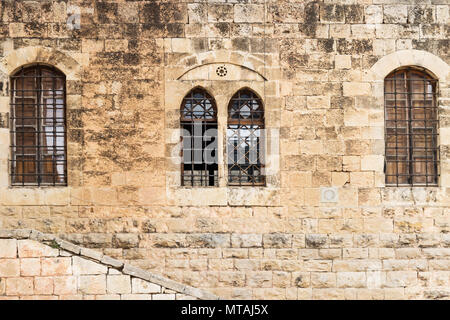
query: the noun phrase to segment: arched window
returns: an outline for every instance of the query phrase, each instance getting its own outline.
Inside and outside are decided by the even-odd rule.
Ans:
[[[46,186],[67,185],[66,132],[66,114],[65,110],[66,92],[65,75],[55,68],[42,65],[35,65],[28,67],[23,67],[11,76],[11,149],[11,185],[32,186]]]
[[[385,158],[386,185],[400,185],[421,186],[436,185],[438,181],[439,153],[437,142],[438,138],[438,112],[436,104],[436,89],[437,81],[422,70],[411,67],[399,69],[393,72],[385,78],[385,145],[386,149]]]
[[[195,88],[187,94],[183,100],[181,107],[182,155],[181,182],[183,186],[218,186],[217,135],[217,112],[215,100],[203,88]]]
[[[229,185],[265,185],[265,177],[263,173],[263,165],[264,145],[263,140],[264,118],[264,109],[261,99],[252,91],[248,89],[242,89],[233,96],[229,104],[228,111],[227,142],[228,166],[228,181]]]

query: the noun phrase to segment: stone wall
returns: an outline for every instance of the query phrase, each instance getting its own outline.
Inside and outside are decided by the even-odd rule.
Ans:
[[[80,247],[56,237],[31,230],[20,230],[8,231],[0,230],[0,300],[34,299],[42,300],[177,300],[218,299],[213,294],[181,284],[124,263],[120,261],[104,255],[97,251]]]
[[[0,8],[0,229],[31,228],[60,237],[193,287],[206,289],[224,298],[243,299],[437,299],[450,297],[450,170],[449,9],[448,0],[359,0],[287,1],[283,0],[151,1],[2,1]],[[272,145],[268,150],[267,187],[227,187],[225,153],[219,155],[219,188],[181,188],[177,149],[179,138],[179,109],[183,96],[194,86],[203,86],[216,98],[218,110],[219,151],[225,148],[227,102],[239,88],[249,87],[262,97]],[[68,188],[9,188],[9,77],[18,67],[38,62],[57,66],[67,76]],[[425,68],[437,78],[440,131],[440,179],[438,187],[386,187],[384,172],[384,117],[383,78],[396,68],[413,65]],[[338,202],[323,202],[320,195],[323,187],[334,187],[338,194]],[[213,67],[220,65],[230,70],[225,78],[216,78]],[[67,27],[68,18],[79,24]]]

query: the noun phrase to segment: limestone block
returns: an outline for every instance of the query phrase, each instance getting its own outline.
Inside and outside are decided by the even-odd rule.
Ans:
[[[105,51],[108,52],[116,52],[127,51],[128,49],[128,40],[124,39],[117,39],[119,40],[113,39],[109,39],[105,40]]]
[[[231,237],[231,243],[232,247],[239,248],[239,247],[246,248],[257,247],[261,247],[262,245],[262,235],[260,234],[232,234]]]
[[[152,295],[150,294],[122,294],[121,296],[121,300],[152,300]]]
[[[375,24],[379,24],[383,23],[383,7],[380,5],[369,5],[365,7],[365,21],[366,23]]]
[[[375,171],[382,172],[384,167],[384,157],[380,155],[365,155],[361,157],[361,170],[364,171]]]
[[[6,281],[6,294],[10,296],[23,295],[31,295],[34,293],[33,278],[31,277],[22,277],[18,278],[7,278]]]
[[[60,295],[73,295],[77,294],[77,277],[73,276],[57,276],[59,277],[54,277],[54,293]]]
[[[59,258],[45,258],[41,259],[41,274],[43,275],[50,276],[57,275],[55,276],[62,275],[71,275],[72,273],[72,259],[69,257],[61,257]]]
[[[386,274],[386,286],[389,287],[408,287],[416,285],[418,280],[417,277],[417,272],[413,271],[388,271]]]
[[[131,280],[130,276],[126,275],[108,275],[107,278],[107,292],[111,294],[124,294],[131,293]]]
[[[406,23],[407,21],[407,15],[408,17],[407,8],[409,8],[405,5],[384,5],[383,8],[384,17],[383,20],[384,23]]]
[[[2,190],[0,193],[0,205],[40,205],[44,204],[43,200],[43,193],[38,191],[37,189],[30,189],[32,188],[25,189],[22,188],[18,189],[12,189]]]
[[[449,9],[448,5],[437,5],[436,8],[436,21],[441,22],[439,23],[447,24],[449,23],[450,15]]]
[[[336,273],[326,272],[312,272],[311,275],[311,286],[314,288],[332,288],[336,287]]]
[[[351,26],[351,30],[352,38],[358,39],[362,39],[373,38],[375,35],[376,26],[373,24],[355,24]]]
[[[34,293],[37,294],[42,295],[53,294],[54,290],[54,277],[35,277],[34,280]]]
[[[346,171],[359,171],[360,169],[360,157],[358,156],[343,156],[343,170]]]
[[[345,21],[345,15],[344,6],[340,5],[332,4],[325,4],[320,6],[320,18],[322,22],[340,23],[344,23]]]
[[[141,294],[160,293],[161,291],[161,286],[149,282],[138,278],[132,278],[132,293],[135,294]]]
[[[0,259],[0,277],[18,277],[20,274],[20,264],[18,259]]]
[[[275,288],[256,288],[254,289],[253,290],[253,297],[254,299],[263,300],[263,299],[270,300],[285,300],[286,298],[286,291],[283,287],[283,289]]]
[[[0,259],[3,258],[16,258],[17,254],[17,240],[15,239],[0,239]]]
[[[78,287],[80,292],[84,294],[105,294],[106,292],[106,276],[104,275],[97,275],[93,276],[80,276],[78,280]]]
[[[252,4],[235,4],[234,7],[234,23],[260,23],[264,22],[264,11],[265,13],[264,5]]]
[[[153,294],[152,296],[152,300],[175,300],[175,294]]]
[[[20,264],[21,276],[39,276],[41,273],[41,263],[39,258],[23,258],[25,259],[20,259]]]
[[[394,232],[405,233],[412,233],[429,232],[433,232],[434,228],[433,219],[429,218],[417,217],[410,217],[404,216],[406,217],[399,217],[394,219]]]
[[[104,50],[104,40],[97,40],[87,39],[83,39],[82,42],[82,52],[88,52],[86,53],[95,52],[100,52]]]
[[[178,38],[173,38],[171,42],[172,53],[173,52],[189,52],[191,49],[191,43],[190,39]]]
[[[371,94],[371,87],[370,83],[360,82],[344,82],[343,85],[343,92],[344,96],[356,96],[365,95],[367,96]]]
[[[332,266],[332,261],[328,260],[307,260],[309,261],[305,261],[304,268],[313,272],[331,272]]]
[[[299,152],[302,154],[323,154],[323,146],[322,141],[318,140],[302,140],[298,142],[299,146]]]
[[[272,234],[264,234],[263,237],[263,246],[266,248],[290,248],[292,245],[292,235],[279,233],[274,233]]]
[[[351,107],[344,110],[344,124],[347,126],[368,126],[369,124],[369,110],[365,109]]]
[[[332,182],[332,186],[343,186],[348,183],[350,182],[350,177],[348,172],[332,172],[332,177],[331,175]]]
[[[197,23],[204,23],[207,21],[208,13],[207,9],[208,9],[207,5],[206,5],[202,3],[189,3],[188,6],[188,19],[190,24]]]
[[[351,56],[349,55],[336,55],[335,58],[335,68],[338,69],[351,69]]]
[[[118,3],[118,11],[117,9],[119,19],[124,23],[138,23],[139,21],[139,8],[138,3],[134,3],[132,2],[130,3]]]
[[[376,206],[380,204],[381,202],[381,195],[379,189],[373,188],[362,188],[358,190],[358,201],[359,205],[364,206],[364,205],[371,206]]]
[[[307,107],[311,109],[326,109],[330,108],[330,97],[328,96],[308,96],[307,99]]]
[[[137,234],[120,233],[113,235],[113,245],[118,248],[126,248],[124,249],[130,248],[134,248],[138,247],[139,240]]]
[[[333,24],[331,25],[330,26],[330,37],[335,38],[349,38],[351,34],[351,30],[350,25],[344,24]]]
[[[208,22],[232,22],[234,17],[234,6],[231,4],[209,4],[208,7]],[[206,21],[202,21],[203,23]]]
[[[258,288],[271,287],[272,285],[272,272],[250,272],[246,274],[246,285],[253,288]]]
[[[343,288],[361,288],[366,287],[366,273],[364,272],[338,272],[337,275],[337,286]]]
[[[160,205],[165,203],[166,199],[165,195],[166,195],[165,189],[164,188],[152,187],[148,187],[144,188],[140,188],[138,192],[138,199],[140,204],[143,205]]]
[[[374,185],[374,176],[373,172],[350,172],[350,182],[352,186],[369,187],[373,187]]]
[[[94,250],[86,248],[81,248],[80,254],[83,256],[97,260],[101,261],[103,254],[99,251]]]
[[[121,295],[117,294],[107,294],[103,295],[97,295],[95,296],[95,300],[120,300],[122,299]]]
[[[73,256],[72,259],[73,274],[76,275],[87,275],[106,274],[108,269],[106,266],[100,264],[87,259],[82,258],[77,256]]]

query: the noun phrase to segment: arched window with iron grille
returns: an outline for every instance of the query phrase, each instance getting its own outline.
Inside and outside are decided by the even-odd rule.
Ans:
[[[240,89],[232,98],[228,107],[227,144],[228,174],[228,185],[264,185],[265,181],[263,161],[264,157],[264,108],[261,98],[250,89]]]
[[[218,186],[217,135],[217,112],[216,103],[213,97],[203,88],[195,88],[188,93],[184,98],[180,109],[181,113],[182,160],[181,175],[181,184],[184,186],[190,186],[194,187],[199,186]]]
[[[11,124],[11,157],[10,161],[11,185],[16,186],[67,186],[66,113],[66,84],[65,75],[54,67],[43,65],[33,65],[27,67],[23,67],[11,76],[11,114],[10,118]]]
[[[436,94],[437,81],[423,69],[409,67],[396,70],[385,78],[385,166],[386,186],[432,186],[438,184],[439,168],[438,127],[438,114]]]

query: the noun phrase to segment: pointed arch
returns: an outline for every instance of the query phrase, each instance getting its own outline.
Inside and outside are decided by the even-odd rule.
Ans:
[[[183,99],[180,108],[180,121],[182,145],[181,184],[184,186],[218,186],[217,135],[217,106],[214,98],[207,90],[202,87],[195,87],[188,92]]]
[[[234,94],[229,103],[228,108],[227,139],[228,181],[229,185],[265,185],[264,164],[265,144],[264,135],[265,119],[264,112],[264,106],[261,97],[249,88],[242,88]]]

